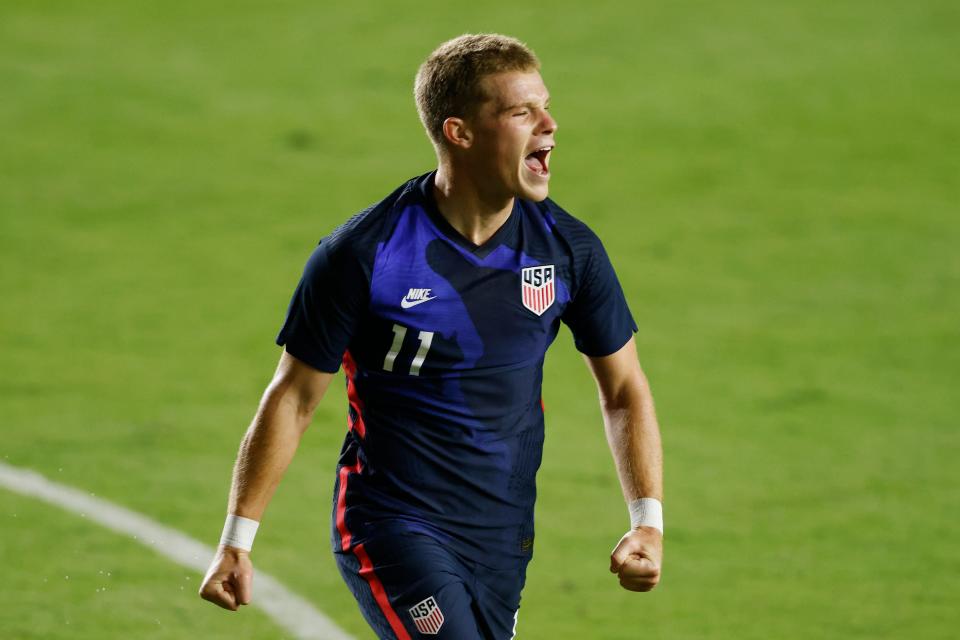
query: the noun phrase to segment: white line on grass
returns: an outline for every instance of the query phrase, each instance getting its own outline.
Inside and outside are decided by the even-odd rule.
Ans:
[[[0,485],[20,494],[40,499],[81,515],[121,534],[126,534],[176,563],[204,574],[215,550],[174,529],[165,526],[142,515],[71,487],[56,483],[35,472],[10,466],[0,462]],[[258,570],[255,576],[255,590],[253,604],[261,609],[280,626],[301,640],[354,640],[303,598],[285,588],[278,580]]]

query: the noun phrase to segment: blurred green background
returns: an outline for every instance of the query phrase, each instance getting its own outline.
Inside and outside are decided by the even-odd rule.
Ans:
[[[960,5],[953,1],[651,2],[460,3],[44,2],[5,1],[0,6],[0,449],[4,463],[30,468],[148,515],[212,545],[218,541],[235,450],[281,352],[272,342],[303,264],[316,241],[349,215],[432,166],[433,157],[412,105],[412,78],[419,63],[439,42],[464,32],[498,31],[525,39],[540,55],[559,127],[551,196],[598,231],[611,254],[640,327],[637,347],[657,399],[666,455],[666,552],[662,584],[651,594],[625,593],[607,571],[608,553],[628,525],[591,382],[565,328],[547,358],[547,441],[539,485],[537,545],[519,617],[518,638],[955,638],[960,624],[956,598],[960,588],[957,392],[960,375]],[[0,638],[280,638],[285,634],[256,609],[228,615],[196,597],[199,576],[70,513],[0,490]],[[331,562],[327,520],[336,457],[345,427],[345,400],[339,384],[324,401],[264,521],[253,559],[361,639],[372,638]]]

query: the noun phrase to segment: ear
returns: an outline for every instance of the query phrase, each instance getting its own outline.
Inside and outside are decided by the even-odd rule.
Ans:
[[[474,138],[473,133],[468,126],[465,120],[455,117],[449,117],[444,120],[442,129],[444,137],[449,144],[457,148],[466,149],[473,145]]]

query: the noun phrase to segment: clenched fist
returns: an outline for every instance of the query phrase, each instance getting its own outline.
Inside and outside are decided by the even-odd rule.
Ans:
[[[610,572],[618,574],[621,586],[627,590],[645,592],[654,588],[660,580],[662,553],[662,534],[657,528],[642,526],[625,534],[611,554]]]
[[[220,545],[203,580],[199,593],[202,598],[229,610],[236,611],[240,605],[245,605],[251,603],[252,591],[253,569],[248,552],[232,547]]]

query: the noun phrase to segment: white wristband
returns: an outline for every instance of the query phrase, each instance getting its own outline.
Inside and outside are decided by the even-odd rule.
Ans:
[[[640,526],[649,526],[657,529],[663,534],[663,516],[662,505],[660,501],[654,498],[639,498],[632,501],[629,505],[629,510],[631,521],[631,528],[635,529]]]
[[[257,521],[228,513],[219,544],[238,548],[246,551],[250,551],[259,525]]]

